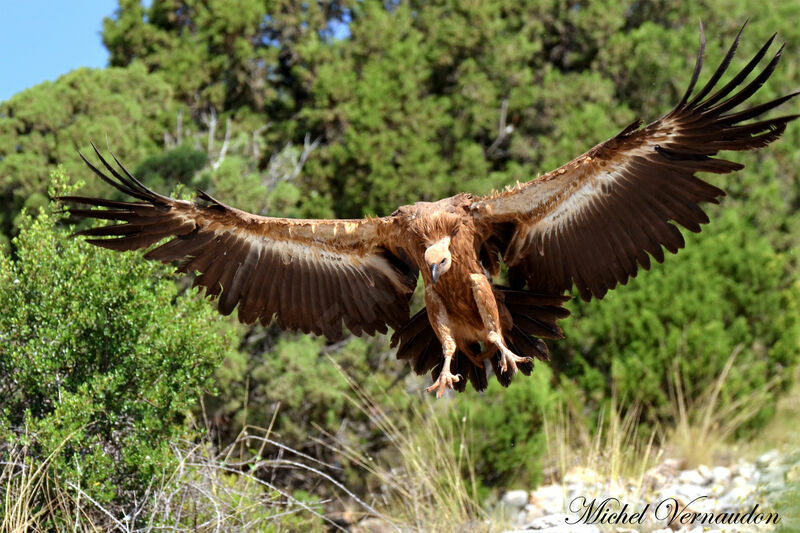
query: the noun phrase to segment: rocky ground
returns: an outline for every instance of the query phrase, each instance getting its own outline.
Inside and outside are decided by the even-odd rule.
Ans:
[[[541,533],[630,533],[634,532],[683,533],[699,533],[707,531],[742,532],[773,531],[779,527],[765,521],[769,514],[778,512],[775,503],[792,501],[789,487],[800,482],[800,452],[784,455],[775,450],[762,454],[755,462],[740,461],[732,465],[685,469],[679,460],[666,460],[637,480],[626,480],[616,485],[600,478],[596,472],[585,468],[574,469],[566,474],[560,483],[544,485],[534,491],[514,490],[506,493],[499,504],[515,528],[506,533],[536,532]],[[737,517],[746,517],[757,504],[749,525],[729,522]],[[786,527],[788,518],[779,514],[781,526]],[[761,523],[755,524],[760,512],[762,517]]]

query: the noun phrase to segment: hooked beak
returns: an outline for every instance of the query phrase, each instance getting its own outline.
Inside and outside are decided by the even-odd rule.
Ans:
[[[436,284],[441,272],[439,269],[439,265],[438,263],[434,263],[430,268],[431,271],[432,281],[434,285]]]

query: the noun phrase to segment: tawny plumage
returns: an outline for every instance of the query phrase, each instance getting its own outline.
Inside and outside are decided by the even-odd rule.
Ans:
[[[347,220],[300,220],[257,216],[234,209],[201,192],[199,202],[178,201],[150,190],[120,165],[118,170],[97,153],[109,176],[83,158],[98,176],[136,201],[126,202],[72,196],[62,200],[101,208],[72,210],[73,215],[119,222],[82,231],[92,244],[120,251],[148,248],[164,240],[144,257],[165,262],[179,261],[179,271],[200,273],[194,282],[219,300],[219,311],[227,315],[237,308],[241,322],[269,324],[274,319],[280,327],[340,339],[343,323],[355,336],[395,330],[392,340],[399,359],[407,359],[417,374],[431,372],[435,383],[429,388],[440,396],[449,386],[463,392],[468,380],[478,391],[486,388],[488,366],[505,386],[517,370],[530,374],[534,358],[548,359],[548,350],[541,338],[562,338],[557,321],[567,316],[565,292],[575,285],[584,299],[599,297],[652,263],[664,259],[662,247],[674,253],[685,244],[676,224],[695,232],[709,219],[698,204],[717,201],[723,191],[694,176],[698,172],[724,174],[743,168],[740,164],[712,157],[722,150],[756,150],[778,139],[795,115],[750,121],[799,94],[795,93],[752,107],[735,110],[755,93],[776,67],[781,51],[748,83],[743,83],[766,55],[774,35],[742,70],[718,90],[717,85],[733,57],[739,35],[705,87],[692,94],[701,70],[704,44],[701,26],[701,47],[688,90],[674,109],[643,129],[638,122],[557,170],[506,191],[484,197],[461,194],[442,200],[403,206],[387,217]],[[425,308],[409,319],[409,300],[421,273],[425,286]],[[509,286],[494,285],[502,261],[507,266]]]

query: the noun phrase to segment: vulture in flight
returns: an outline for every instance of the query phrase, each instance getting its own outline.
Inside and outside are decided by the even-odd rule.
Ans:
[[[722,150],[744,151],[763,147],[779,138],[795,115],[752,121],[795,96],[797,92],[757,105],[740,108],[763,84],[778,64],[782,47],[750,81],[745,81],[766,55],[774,35],[730,81],[718,87],[736,49],[742,30],[707,83],[695,93],[706,43],[700,26],[700,49],[688,89],[673,110],[643,128],[640,120],[558,169],[504,191],[481,197],[463,192],[438,201],[402,206],[389,216],[342,220],[287,219],[254,215],[231,207],[201,191],[196,202],[173,199],[150,190],[119,163],[113,167],[94,149],[102,165],[86,164],[103,180],[132,199],[127,202],[68,195],[60,199],[90,207],[71,210],[74,216],[116,221],[79,232],[95,245],[119,251],[150,248],[144,257],[165,262],[179,261],[179,271],[199,273],[194,282],[218,300],[219,311],[227,316],[237,307],[240,322],[269,324],[274,319],[281,328],[323,335],[332,340],[342,337],[342,322],[354,335],[385,333],[391,326],[398,359],[407,359],[417,374],[431,372],[433,383],[428,389],[440,396],[448,388],[464,391],[467,380],[478,390],[486,389],[489,364],[500,383],[507,387],[516,371],[529,375],[535,358],[546,360],[549,352],[543,340],[564,337],[557,321],[570,314],[563,306],[574,284],[583,299],[602,298],[608,291],[664,257],[663,247],[673,254],[685,245],[678,225],[696,233],[709,220],[699,204],[718,201],[725,192],[695,176],[700,172],[724,174],[743,169],[741,164],[714,157]],[[425,286],[425,308],[410,317],[409,302],[420,272]],[[507,268],[508,287],[493,283],[503,263]]]

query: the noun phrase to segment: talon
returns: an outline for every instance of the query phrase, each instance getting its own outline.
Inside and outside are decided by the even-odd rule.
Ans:
[[[454,383],[460,381],[461,377],[460,375],[455,375],[449,372],[443,370],[435,382],[430,386],[426,388],[427,393],[436,390],[436,397],[441,398],[447,388],[454,389]]]
[[[500,365],[501,373],[507,373],[510,367],[512,375],[517,373],[517,364],[526,362],[531,358],[527,357],[522,357],[518,356],[509,350],[501,348],[501,358]]]

